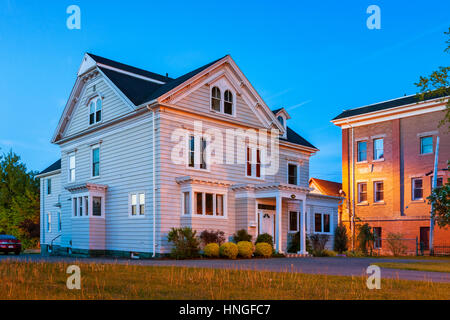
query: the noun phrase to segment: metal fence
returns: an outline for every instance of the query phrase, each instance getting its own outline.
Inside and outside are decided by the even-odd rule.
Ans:
[[[428,243],[420,242],[418,237],[414,238],[409,238],[393,239],[385,238],[379,239],[379,238],[374,241],[374,253],[378,255],[390,255],[395,254],[400,255],[414,255],[418,256],[425,255],[430,255],[430,252]],[[450,244],[440,242],[435,244],[433,250],[435,256],[450,256]]]

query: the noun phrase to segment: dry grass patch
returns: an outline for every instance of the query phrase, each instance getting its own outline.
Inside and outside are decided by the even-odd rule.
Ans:
[[[382,290],[368,290],[365,283],[366,277],[352,277],[317,275],[281,272],[280,273],[243,270],[208,269],[196,268],[142,266],[134,265],[77,263],[81,270],[81,290],[67,290],[66,285],[67,276],[66,271],[69,264],[63,263],[48,263],[42,262],[32,263],[3,260],[0,264],[0,299],[263,299],[267,300],[278,299],[450,299],[450,284],[444,283],[421,282],[398,280],[382,280]]]
[[[446,272],[450,273],[450,262],[408,262],[404,263],[384,262],[382,263],[376,263],[377,266],[384,268],[398,269],[411,270],[421,271],[442,272]]]

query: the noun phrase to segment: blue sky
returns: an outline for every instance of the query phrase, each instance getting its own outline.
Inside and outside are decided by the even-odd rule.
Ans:
[[[286,107],[293,118],[287,123],[321,150],[311,161],[311,177],[341,181],[341,131],[329,121],[343,110],[398,97],[416,92],[415,82],[441,65],[449,65],[450,55],[443,53],[445,37],[443,33],[450,25],[450,1],[316,1],[147,1],[25,1],[1,0],[0,5],[0,147],[4,153],[12,148],[32,170],[41,170],[59,158],[59,149],[49,142],[71,90],[84,52],[90,52],[151,71],[176,77],[226,54],[231,54],[241,69],[271,108]],[[81,30],[70,30],[66,28],[67,8],[72,3],[81,8]],[[381,10],[381,30],[369,30],[366,26],[367,6],[377,4]]]

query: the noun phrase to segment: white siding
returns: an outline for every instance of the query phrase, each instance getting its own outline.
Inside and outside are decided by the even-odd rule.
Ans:
[[[40,197],[41,201],[40,224],[40,228],[41,232],[40,237],[40,243],[49,245],[53,239],[54,239],[61,233],[58,230],[58,215],[57,215],[60,210],[61,209],[55,206],[58,202],[60,197],[61,191],[60,174],[54,174],[44,177],[40,178]],[[50,212],[51,216],[51,230],[49,233],[47,230],[47,216]],[[47,193],[47,180],[51,178],[51,193],[49,196]],[[60,242],[60,237],[53,242],[53,244],[58,245]]]

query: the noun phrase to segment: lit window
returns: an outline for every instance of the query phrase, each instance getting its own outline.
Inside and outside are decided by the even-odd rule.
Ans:
[[[70,155],[69,156],[68,166],[69,168],[69,182],[74,182],[75,180],[76,175],[74,174],[76,173],[75,168],[76,170],[75,165],[76,161],[75,156],[74,154]]]
[[[359,141],[357,144],[357,161],[359,162],[368,160],[367,159],[367,142],[365,141]]]
[[[213,205],[213,197],[214,195],[210,193],[205,193],[205,214],[208,215],[213,215],[213,210],[214,212]]]
[[[422,154],[426,154],[433,153],[433,138],[432,136],[428,136],[426,137],[421,137],[420,140],[420,153]]]
[[[374,160],[384,159],[384,139],[374,139],[373,142],[374,156]]]
[[[232,115],[233,113],[233,95],[230,90],[226,90],[224,94],[224,113],[227,114]]]
[[[414,178],[416,179],[412,179],[412,200],[422,200],[423,198],[423,182],[421,178]]]
[[[221,93],[219,88],[215,87],[213,87],[212,90],[211,103],[211,109],[219,112],[221,111]]]
[[[298,185],[298,166],[294,164],[288,164],[288,184]]]
[[[98,147],[94,147],[92,150],[92,177],[96,177],[100,175],[100,148]]]
[[[383,202],[384,200],[384,183],[381,181],[377,181],[375,182],[374,183],[374,202]]]
[[[358,183],[358,203],[366,202],[367,200],[367,183]]]
[[[92,99],[89,104],[89,124],[91,125],[96,123],[101,122],[102,116],[102,99],[99,97]]]

